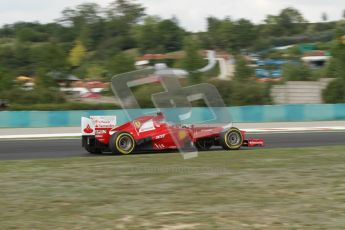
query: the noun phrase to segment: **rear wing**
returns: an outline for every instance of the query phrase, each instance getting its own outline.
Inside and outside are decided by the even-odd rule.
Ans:
[[[81,118],[81,134],[84,135],[95,135],[96,128],[97,129],[111,129],[116,127],[116,116],[90,116],[90,118],[84,117]]]

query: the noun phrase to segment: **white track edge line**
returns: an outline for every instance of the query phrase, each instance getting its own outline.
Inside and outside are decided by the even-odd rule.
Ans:
[[[240,130],[242,130],[249,133],[281,133],[302,132],[318,132],[339,131],[345,131],[345,126],[335,126],[333,127],[302,127],[280,128],[246,128]],[[82,133],[57,133],[55,134],[31,134],[9,135],[0,135],[0,139],[13,139],[32,138],[47,138],[68,137],[80,137]]]
[[[12,135],[0,135],[0,139],[12,139],[29,138],[42,138],[59,137],[79,137],[82,135],[79,133],[59,133],[55,134],[30,134]]]

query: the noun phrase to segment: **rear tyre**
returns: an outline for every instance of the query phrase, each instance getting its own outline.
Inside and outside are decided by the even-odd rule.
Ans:
[[[220,143],[224,150],[239,150],[243,143],[243,136],[240,130],[234,127],[232,128],[231,128],[225,132],[222,133],[220,137]]]
[[[109,144],[109,148],[113,154],[121,154],[126,155],[131,153],[134,151],[136,143],[132,135],[126,132],[115,132],[110,138]]]
[[[102,152],[102,150],[98,148],[88,145],[86,145],[85,148],[85,150],[89,152],[91,154],[101,154]]]
[[[100,154],[102,153],[102,149],[101,148],[97,148],[95,145],[96,140],[89,137],[85,138],[87,139],[83,139],[84,143],[84,146],[85,150],[91,154]]]

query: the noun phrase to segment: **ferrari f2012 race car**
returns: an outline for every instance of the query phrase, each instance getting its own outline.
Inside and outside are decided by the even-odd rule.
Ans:
[[[208,150],[213,146],[220,146],[226,150],[235,150],[239,149],[243,146],[251,147],[264,145],[263,139],[245,139],[245,132],[229,125],[225,126],[185,125],[178,125],[165,122],[163,113],[158,113],[154,116],[142,116],[119,126],[116,125],[116,116],[91,116],[90,118],[82,117],[82,124],[81,128],[82,136],[82,145],[88,152],[93,154],[105,152],[111,152],[114,154],[129,154],[138,151],[157,151],[179,149],[187,149]]]

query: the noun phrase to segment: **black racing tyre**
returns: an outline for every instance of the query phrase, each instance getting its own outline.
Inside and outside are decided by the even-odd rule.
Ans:
[[[89,152],[91,154],[101,154],[102,152],[102,150],[93,146],[87,145],[85,145],[85,150]]]
[[[235,150],[240,149],[243,143],[243,136],[240,130],[234,127],[233,127],[220,134],[220,143],[224,150]]]
[[[126,155],[131,153],[134,151],[136,144],[134,139],[132,135],[126,132],[115,132],[110,138],[109,144],[109,148],[113,154],[121,154]]]
[[[207,151],[214,145],[214,141],[211,139],[198,139],[195,143],[195,148],[196,146],[197,150],[202,151]]]
[[[91,137],[86,137],[88,138],[83,140],[84,142],[85,140],[84,145],[85,150],[91,154],[101,154],[102,152],[101,148],[98,148],[94,146],[94,142],[96,141],[89,138]],[[93,142],[93,145],[91,145],[91,142]]]

